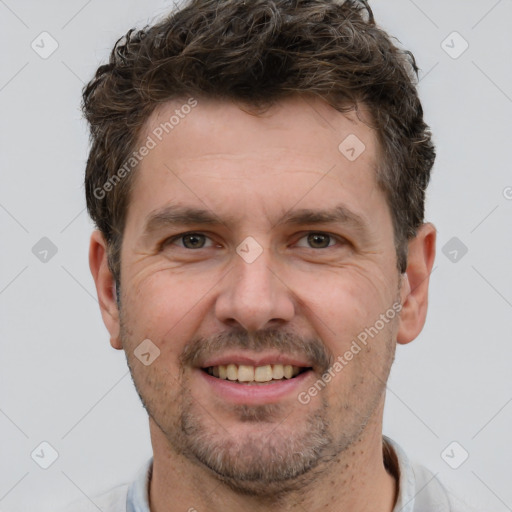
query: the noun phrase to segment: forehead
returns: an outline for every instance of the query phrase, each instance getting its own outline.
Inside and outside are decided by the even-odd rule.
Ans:
[[[152,137],[158,145],[177,146],[184,142],[201,142],[202,153],[222,153],[227,149],[232,156],[257,147],[264,150],[280,147],[284,149],[288,147],[295,150],[299,146],[310,151],[342,153],[350,161],[354,161],[361,153],[364,161],[374,167],[375,163],[372,158],[378,148],[374,131],[370,128],[371,115],[365,105],[361,104],[344,112],[340,112],[322,100],[305,95],[297,95],[282,100],[263,110],[238,102],[208,98],[186,97],[172,100],[157,107],[147,121],[143,130],[143,138]],[[179,158],[197,157],[197,148],[190,144],[179,147]],[[356,149],[355,153],[351,153],[351,148]]]
[[[240,218],[255,213],[256,202],[263,213],[276,216],[285,212],[300,202],[301,208],[315,208],[327,201],[338,204],[344,199],[363,215],[370,199],[380,192],[376,184],[376,169],[378,161],[378,146],[375,134],[367,122],[369,115],[362,106],[355,112],[341,113],[321,100],[296,96],[284,100],[257,114],[252,109],[230,101],[186,97],[170,101],[158,107],[147,121],[141,136],[141,145],[151,140],[152,148],[140,163],[136,173],[128,215],[134,208],[139,216],[174,202],[202,204],[219,212],[225,211],[231,215],[236,211]]]

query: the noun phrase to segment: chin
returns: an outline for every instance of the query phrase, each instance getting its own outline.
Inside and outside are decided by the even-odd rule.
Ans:
[[[328,468],[327,462],[335,458],[344,447],[345,443],[335,442],[329,427],[326,408],[304,414],[300,423],[295,416],[283,414],[282,407],[277,405],[256,407],[236,407],[236,416],[231,416],[230,423],[212,417],[200,407],[191,404],[182,411],[179,428],[167,429],[163,432],[172,448],[197,466],[211,474],[237,493],[263,498],[272,496],[274,500],[280,495],[300,490],[316,476]]]

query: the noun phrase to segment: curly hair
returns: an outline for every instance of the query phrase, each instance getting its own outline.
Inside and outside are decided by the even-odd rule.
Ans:
[[[144,124],[159,105],[172,99],[194,95],[216,99],[239,101],[258,110],[267,108],[285,98],[301,93],[320,98],[342,113],[363,104],[369,110],[379,143],[380,159],[376,177],[389,205],[392,217],[398,270],[404,272],[407,265],[407,242],[416,235],[418,227],[423,223],[425,195],[435,157],[435,151],[429,128],[423,120],[423,110],[416,90],[418,71],[413,55],[401,49],[386,32],[377,26],[367,1],[354,0],[188,0],[185,4],[154,25],[138,30],[132,29],[115,44],[108,63],[99,67],[94,77],[83,89],[83,111],[90,126],[91,146],[85,172],[85,187],[88,212],[107,241],[109,266],[117,283],[120,277],[120,250],[134,172],[115,183],[107,193],[97,193],[115,175],[140,142]]]

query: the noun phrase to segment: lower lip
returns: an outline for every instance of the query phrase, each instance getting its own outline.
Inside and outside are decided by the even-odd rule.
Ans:
[[[210,375],[204,371],[198,370],[207,383],[214,391],[217,396],[236,404],[262,404],[275,403],[292,395],[297,396],[300,392],[306,389],[305,382],[312,373],[312,370],[308,370],[291,379],[284,379],[280,381],[258,384],[245,384],[218,378]]]

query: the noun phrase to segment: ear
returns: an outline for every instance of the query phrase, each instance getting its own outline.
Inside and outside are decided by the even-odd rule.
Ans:
[[[115,281],[108,265],[108,253],[106,240],[100,231],[96,230],[91,234],[89,253],[89,265],[94,280],[103,321],[110,334],[110,342],[113,348],[122,349],[120,337],[120,328],[119,313],[116,300],[115,287]]]
[[[416,237],[409,242],[408,251],[408,263],[406,271],[402,276],[401,295],[402,309],[400,313],[400,322],[396,341],[401,344],[407,344],[416,338],[422,330],[425,323],[428,305],[428,294],[429,280],[435,258],[436,242],[436,230],[432,223],[425,223],[418,230]]]

